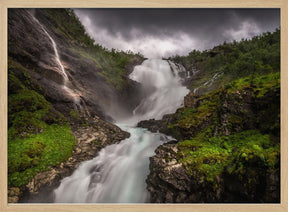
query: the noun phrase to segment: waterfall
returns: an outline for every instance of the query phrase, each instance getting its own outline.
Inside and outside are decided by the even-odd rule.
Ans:
[[[182,86],[176,69],[172,71],[168,62],[163,60],[153,59],[144,61],[141,66],[136,66],[130,76],[130,78],[142,84],[143,88],[147,91],[147,95],[137,107],[134,111],[134,116],[127,118],[127,120],[117,123],[120,128],[130,133],[131,137],[122,141],[118,144],[113,144],[102,149],[94,159],[84,162],[77,168],[71,176],[63,179],[59,187],[54,191],[56,203],[142,203],[149,202],[149,194],[146,188],[146,178],[149,173],[149,157],[153,156],[156,148],[160,145],[172,139],[172,138],[160,133],[152,133],[145,129],[134,127],[138,121],[153,118],[161,119],[164,114],[175,112],[183,103],[184,96],[190,91]]]
[[[36,18],[31,14],[29,13],[35,22],[39,25],[42,30],[47,36],[51,42],[52,44],[55,56],[54,60],[55,59],[59,68],[60,68],[60,72],[63,77],[64,81],[63,86],[63,91],[64,89],[67,93],[67,95],[71,96],[73,100],[74,104],[78,105],[81,109],[80,100],[80,95],[75,92],[68,87],[69,81],[70,83],[68,76],[62,63],[60,59],[56,43],[54,40],[47,31],[37,18]]]
[[[173,113],[183,104],[183,100],[184,96],[188,93],[188,89],[181,85],[181,79],[179,76],[179,72],[182,72],[182,67],[178,68],[174,63],[163,60],[157,59],[143,61],[142,65],[135,67],[134,71],[130,74],[130,78],[135,81],[139,82],[143,86],[144,90],[152,90],[147,97],[143,99],[139,105],[133,110],[134,115],[133,119],[139,120],[156,119],[160,119],[166,114]],[[171,65],[173,63],[172,70],[170,68],[169,62]]]
[[[224,74],[221,72],[218,73],[214,74],[212,78],[211,78],[207,81],[202,84],[198,87],[193,90],[193,93],[198,94],[199,89],[203,87],[208,87],[212,86],[212,85],[214,82],[215,81],[221,76]]]

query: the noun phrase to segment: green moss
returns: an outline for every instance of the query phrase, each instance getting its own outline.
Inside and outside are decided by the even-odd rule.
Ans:
[[[45,123],[45,122],[50,123],[59,123],[64,122],[64,118],[62,114],[52,108],[52,105],[40,94],[35,91],[28,89],[25,87],[16,94],[12,94],[8,96],[8,119],[9,129],[8,134],[9,140],[13,140],[15,137],[19,136],[23,138],[33,134],[41,132]]]
[[[189,134],[195,136],[188,140],[181,141],[178,146],[179,150],[177,157],[184,165],[188,174],[206,177],[207,182],[216,183],[216,176],[228,170],[230,174],[241,177],[242,174],[247,173],[251,176],[250,183],[256,179],[250,169],[256,164],[267,169],[279,165],[280,151],[280,146],[278,136],[273,131],[279,129],[279,99],[276,95],[280,87],[279,73],[273,73],[271,74],[255,77],[253,86],[251,86],[249,77],[238,80],[226,87],[202,96],[198,100],[198,108],[185,108],[179,109],[173,120],[169,123],[169,127],[170,132],[178,131],[183,133],[189,138]],[[251,130],[233,134],[233,130],[236,126],[238,130],[243,130],[243,124],[247,116],[245,109],[242,105],[246,97],[251,99],[257,106],[257,110],[254,119],[250,121],[257,126],[258,130]],[[228,101],[228,105],[224,113],[227,121],[226,126],[232,134],[228,136],[221,136],[223,113],[221,106]],[[267,100],[271,103],[266,106]],[[277,99],[271,100],[270,96]],[[233,107],[229,108],[233,102]],[[247,91],[251,91],[250,95]]]
[[[279,96],[275,96],[280,88],[280,73],[272,73],[267,75],[259,76],[254,78],[254,84],[251,88],[250,79],[249,77],[237,80],[224,87],[197,98],[198,107],[194,108],[183,108],[179,109],[172,120],[168,124],[169,132],[173,132],[174,136],[180,133],[175,132],[177,131],[185,132],[186,135],[194,136],[202,130],[204,130],[208,126],[217,127],[222,133],[221,114],[223,115],[222,106],[228,104],[232,111],[225,112],[227,121],[226,125],[229,132],[238,131],[242,129],[246,120],[250,115],[243,105],[248,101],[255,102],[258,106],[257,113],[251,122],[255,120],[256,124],[260,126],[256,127],[263,132],[279,135],[280,116]],[[271,101],[267,106],[259,105],[266,101]],[[269,91],[274,99],[275,100],[269,99]]]
[[[11,94],[12,92],[14,93],[24,88],[24,86],[19,79],[15,76],[13,72],[9,71],[11,72],[8,72],[8,82],[9,88],[8,88]]]
[[[79,119],[79,117],[78,113],[74,110],[72,109],[69,113],[73,118],[78,119]]]
[[[228,117],[227,118],[229,123],[234,124],[241,124],[243,120],[243,116],[232,114],[228,114]]]
[[[244,168],[243,162],[249,163],[249,161],[254,161],[256,157],[263,162],[263,166],[274,166],[279,163],[280,150],[279,145],[274,145],[269,136],[261,134],[259,131],[254,130],[250,130],[228,136],[211,137],[211,133],[203,132],[201,133],[193,139],[180,142],[178,146],[179,147],[178,158],[185,166],[188,174],[192,174],[196,171],[200,175],[206,176],[207,181],[215,182],[215,177],[223,172],[227,166],[230,166],[229,173],[235,173],[242,172]]]
[[[99,55],[95,54],[94,55],[88,52],[86,48],[86,50],[78,48],[71,47],[71,50],[76,53],[80,55],[81,57],[91,60],[98,69],[102,69],[103,68],[102,65],[99,60]],[[100,52],[99,53],[100,55]]]
[[[37,90],[37,91],[42,93],[43,91],[42,87],[38,84],[36,80],[32,79],[28,73],[30,71],[21,64],[15,61],[13,58],[9,57],[8,60],[8,90],[9,94],[13,94],[18,92],[22,89],[26,88],[32,90]],[[15,73],[17,73],[17,77],[16,75]]]
[[[8,102],[8,111],[9,113],[13,113],[18,112],[24,110],[29,111],[33,111],[42,109],[46,109],[46,110],[51,106],[49,102],[45,100],[45,98],[41,95],[35,91],[28,89],[23,89],[16,94],[9,95]]]
[[[38,91],[30,89],[35,86],[29,86],[32,84],[31,79],[24,69],[19,69],[19,67],[10,65],[9,68],[8,85],[9,87],[8,102],[8,180],[9,186],[21,186],[27,184],[37,173],[47,169],[51,166],[58,164],[63,161],[67,160],[71,154],[75,144],[75,139],[71,131],[70,126],[65,120],[64,116],[53,108],[53,106]],[[16,76],[14,70],[22,71]],[[18,78],[18,75],[24,79],[24,82]]]
[[[253,91],[255,95],[255,97],[259,98],[263,97],[266,93],[272,89],[275,89],[280,88],[280,72],[274,72],[276,73],[272,73],[253,77],[253,80],[252,80],[252,76],[247,77],[236,80],[226,86],[227,90],[228,93],[232,93],[237,91],[238,90],[248,88],[252,88]],[[253,82],[251,85],[251,80]]]
[[[8,173],[9,171],[8,179],[9,185],[14,186],[19,186],[27,184],[31,180],[33,176],[39,172],[46,170],[49,166],[53,166],[58,164],[68,159],[72,152],[74,148],[76,142],[75,138],[71,132],[69,124],[66,124],[62,126],[56,124],[48,125],[46,124],[43,129],[42,133],[31,135],[27,138],[23,139],[17,138],[12,142],[8,142]]]
[[[216,121],[217,117],[217,112],[219,109],[221,101],[222,90],[217,90],[217,91],[210,94],[204,96],[198,99],[199,106],[196,108],[182,108],[182,110],[179,110],[179,119],[176,120],[175,123],[170,123],[169,128],[171,129],[175,127],[179,127],[184,129],[188,129],[192,127],[196,128],[200,127],[203,123],[208,121],[208,122],[212,123]]]

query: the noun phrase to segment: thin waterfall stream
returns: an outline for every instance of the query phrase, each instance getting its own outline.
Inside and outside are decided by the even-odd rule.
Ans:
[[[78,105],[81,109],[79,94],[68,87],[69,82],[70,82],[67,74],[65,70],[64,66],[61,61],[59,55],[58,51],[57,46],[54,40],[47,31],[37,18],[36,18],[31,14],[30,14],[34,21],[39,25],[42,30],[47,36],[50,40],[52,44],[55,56],[55,58],[56,62],[60,69],[60,72],[63,77],[64,82],[63,83],[63,88],[68,94],[68,95],[72,97],[75,105]]]
[[[135,67],[133,72],[130,74],[130,78],[142,84],[143,88],[149,90],[148,94],[135,109],[133,117],[129,117],[125,120],[118,120],[117,125],[122,129],[129,132],[131,136],[117,144],[110,145],[101,150],[94,159],[81,163],[71,176],[64,178],[61,182],[60,186],[54,191],[56,203],[142,203],[149,202],[149,194],[146,188],[146,178],[149,173],[149,157],[153,156],[156,148],[160,145],[174,139],[161,133],[154,133],[142,128],[135,127],[139,121],[153,118],[157,119],[161,119],[163,115],[175,112],[183,103],[184,96],[190,91],[180,84],[179,70],[174,66],[172,69],[167,61],[158,59],[150,59],[145,61],[140,65]]]

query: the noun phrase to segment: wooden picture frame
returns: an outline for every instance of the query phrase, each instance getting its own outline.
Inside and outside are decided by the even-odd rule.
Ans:
[[[0,14],[1,18],[0,47],[1,68],[0,75],[0,135],[1,139],[0,146],[0,211],[6,212],[19,211],[75,211],[89,211],[93,210],[100,211],[165,211],[169,212],[180,211],[182,212],[195,211],[270,211],[281,212],[288,211],[288,180],[287,176],[288,154],[284,151],[288,151],[287,131],[288,133],[287,120],[287,116],[288,112],[286,108],[287,100],[288,82],[288,44],[287,40],[288,36],[288,1],[284,0],[232,0],[162,0],[121,0],[123,1],[115,0],[80,0],[73,1],[63,0],[54,1],[48,0],[40,0],[36,1],[32,0],[0,0]],[[7,199],[7,108],[7,23],[7,18],[8,8],[53,8],[51,7],[68,8],[84,8],[88,7],[103,8],[133,8],[137,7],[144,8],[218,8],[281,8],[281,203],[279,204],[8,204]]]

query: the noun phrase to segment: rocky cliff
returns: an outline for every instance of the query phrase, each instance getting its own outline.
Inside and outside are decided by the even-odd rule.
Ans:
[[[144,60],[142,56],[123,52],[109,51],[94,42],[85,32],[84,28],[71,9],[8,9],[8,98],[9,104],[8,137],[8,202],[25,201],[32,201],[36,193],[43,192],[47,196],[59,183],[62,178],[69,175],[82,161],[93,158],[102,147],[120,141],[130,135],[105,120],[112,121],[116,115],[128,115],[140,101],[139,84],[127,78],[135,66]]]
[[[174,114],[167,115],[161,120],[151,120],[141,122],[137,125],[155,131],[159,131],[174,137],[177,141],[160,146],[156,151],[156,155],[150,159],[150,173],[147,180],[152,202],[162,203],[221,202],[280,202],[280,83],[279,72],[254,78],[255,82],[251,87],[249,78],[245,78],[230,84],[225,87],[203,96],[198,96],[193,93],[188,94],[184,101],[185,105]]]
[[[84,106],[92,113],[103,116],[115,109],[120,113],[131,112],[140,99],[130,99],[130,92],[137,92],[138,84],[132,81],[127,77],[135,65],[139,64],[144,60],[141,56],[119,52],[111,52],[94,43],[86,33],[83,27],[73,12],[69,10],[53,9],[33,10],[11,9],[9,11],[8,24],[9,44],[8,48],[9,52],[9,59],[23,67],[29,75],[39,83],[43,89],[43,94],[50,102],[54,103],[55,108],[67,114],[74,108],[73,95],[63,88],[64,78],[55,57],[55,50],[49,37],[45,31],[47,31],[51,37],[56,43],[60,59],[63,65],[69,81],[67,86],[80,98],[80,104]],[[113,107],[117,104],[117,108]]]

